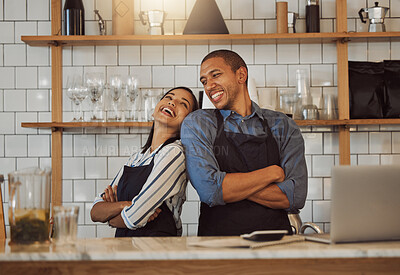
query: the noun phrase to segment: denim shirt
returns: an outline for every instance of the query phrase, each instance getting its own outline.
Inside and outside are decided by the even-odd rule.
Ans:
[[[307,193],[307,169],[304,154],[304,141],[300,131],[294,121],[282,113],[266,109],[261,109],[256,103],[252,102],[252,111],[251,115],[243,117],[235,112],[228,110],[220,110],[222,116],[224,120],[224,130],[227,132],[232,132],[258,136],[266,134],[262,124],[262,120],[266,119],[279,148],[280,156],[280,165],[283,169],[286,177],[284,181],[276,184],[287,197],[291,206],[285,210],[296,213],[300,209],[304,207]],[[189,179],[199,195],[201,201],[211,206],[224,205],[222,190],[222,185],[226,172],[221,171],[213,151],[213,146],[217,133],[217,119],[214,113],[215,109],[203,109],[190,113],[185,119],[181,128],[181,140],[185,149],[186,159],[186,165]]]

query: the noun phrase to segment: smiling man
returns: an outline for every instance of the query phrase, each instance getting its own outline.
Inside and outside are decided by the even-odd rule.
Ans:
[[[206,94],[217,109],[199,110],[192,113],[184,120],[181,130],[181,137],[185,150],[189,179],[198,193],[201,201],[198,235],[209,236],[238,235],[258,230],[292,230],[287,216],[288,211],[297,213],[304,205],[307,192],[307,170],[304,155],[304,142],[299,129],[294,122],[284,114],[270,110],[262,109],[250,99],[247,87],[248,71],[246,64],[237,53],[227,50],[218,50],[208,54],[202,61],[200,73],[200,80],[204,87]]]

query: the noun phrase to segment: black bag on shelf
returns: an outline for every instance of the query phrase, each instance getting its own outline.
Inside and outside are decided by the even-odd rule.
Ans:
[[[384,72],[385,94],[385,102],[383,112],[385,118],[400,118],[400,60],[384,60]]]
[[[367,62],[349,61],[349,86],[350,108],[350,118],[353,119],[379,118],[383,118],[382,108],[384,100],[384,71],[383,62]]]

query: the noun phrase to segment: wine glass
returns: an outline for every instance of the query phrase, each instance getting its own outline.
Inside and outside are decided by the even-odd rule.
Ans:
[[[122,91],[122,80],[120,76],[118,75],[114,75],[110,77],[110,80],[109,85],[111,100],[111,105],[112,111],[109,117],[108,116],[108,120],[117,121],[121,120],[120,103],[120,99]]]
[[[139,83],[138,79],[133,76],[129,76],[126,78],[125,85],[125,89],[126,95],[129,99],[130,107],[128,115],[128,119],[132,121],[139,121],[139,118],[141,109],[139,89]]]
[[[161,99],[162,97],[162,90],[160,89],[155,89],[153,90],[147,90],[144,95],[145,115],[146,121],[152,121],[153,119],[153,114],[156,106]]]
[[[98,72],[92,72],[90,73],[86,73],[86,85],[88,89],[89,97],[92,103],[91,118],[89,118],[93,121],[103,121],[104,119],[103,111],[102,100],[105,84],[104,77],[104,73]]]
[[[83,83],[82,78],[80,75],[74,74],[75,75],[68,76],[66,85],[67,89],[67,95],[69,98],[74,104],[74,115],[73,122],[84,121],[83,116],[82,106],[82,102],[88,95],[88,91],[86,87],[85,87]]]

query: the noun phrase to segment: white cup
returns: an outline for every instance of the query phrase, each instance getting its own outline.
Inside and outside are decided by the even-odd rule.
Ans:
[[[77,232],[78,217],[79,211],[79,206],[54,206],[53,209],[54,229],[53,240],[58,244],[66,244],[76,242]]]

